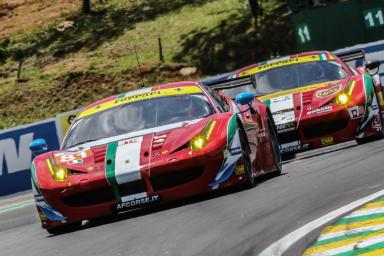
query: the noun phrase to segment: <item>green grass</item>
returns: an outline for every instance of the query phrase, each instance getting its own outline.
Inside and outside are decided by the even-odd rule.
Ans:
[[[243,57],[251,55],[246,49],[255,48],[253,40],[243,40],[254,36],[252,28],[251,17],[245,0],[193,0],[174,0],[138,1],[110,0],[92,7],[95,12],[91,15],[84,15],[79,12],[66,14],[65,19],[74,21],[74,27],[61,32],[57,31],[55,22],[34,29],[26,34],[21,34],[0,42],[0,74],[7,74],[0,78],[0,129],[36,121],[54,116],[59,113],[82,107],[96,100],[136,88],[141,84],[134,49],[136,47],[141,64],[146,85],[156,84],[185,79],[195,79],[217,71],[225,71],[252,60]],[[199,73],[191,77],[180,77],[179,68],[193,64],[199,68]],[[18,61],[22,55],[24,60],[22,75],[25,82],[15,83]],[[159,36],[162,40],[165,63],[160,63],[158,41]],[[229,52],[230,56],[221,56],[223,52]],[[224,58],[235,60],[224,62]]]

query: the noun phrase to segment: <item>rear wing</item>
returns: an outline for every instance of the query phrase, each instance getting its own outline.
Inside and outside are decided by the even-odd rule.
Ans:
[[[339,57],[343,62],[347,62],[359,60],[363,60],[365,63],[365,54],[364,50],[360,49],[358,50],[354,50],[341,53],[336,53],[335,55]]]
[[[219,90],[233,88],[251,85],[254,85],[253,76],[245,76],[247,77],[234,78],[225,80],[213,81],[212,82],[208,81],[207,81],[203,83],[212,89],[217,90]]]

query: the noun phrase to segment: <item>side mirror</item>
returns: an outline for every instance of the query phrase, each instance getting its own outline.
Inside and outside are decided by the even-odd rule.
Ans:
[[[30,150],[35,154],[43,153],[43,152],[47,151],[48,147],[46,142],[45,139],[37,139],[33,141],[29,144],[29,146]]]
[[[254,99],[255,98],[254,94],[253,94],[249,92],[243,92],[236,95],[236,102],[240,104],[241,105],[250,105]]]
[[[374,75],[378,73],[380,65],[381,64],[380,61],[375,60],[373,61],[368,61],[366,65],[365,66],[366,68],[369,72],[371,74],[369,75]],[[370,71],[375,70],[375,69],[377,70],[373,72],[370,72]]]

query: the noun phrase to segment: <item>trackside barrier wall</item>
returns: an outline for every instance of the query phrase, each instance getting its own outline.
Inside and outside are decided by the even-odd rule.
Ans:
[[[47,141],[48,151],[59,149],[62,138],[69,126],[70,121],[75,117],[79,110],[77,110],[61,114],[56,119],[52,119],[28,125],[18,127],[7,130],[0,131],[0,197],[31,189],[31,183],[30,168],[33,156],[31,151],[29,149],[29,145],[34,139],[43,138]]]

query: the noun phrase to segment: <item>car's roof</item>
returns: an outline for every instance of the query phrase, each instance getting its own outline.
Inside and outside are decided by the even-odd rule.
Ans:
[[[132,99],[139,96],[143,96],[147,98],[151,98],[151,94],[154,94],[154,92],[162,91],[169,92],[169,89],[178,88],[184,89],[185,90],[180,90],[180,94],[189,94],[195,92],[203,92],[201,85],[197,82],[193,81],[184,81],[180,82],[170,83],[148,87],[130,91],[119,95],[115,95],[95,102],[89,105],[82,110],[77,117],[77,119],[87,116],[92,112],[98,112],[106,109],[101,106],[111,105],[107,108],[111,107],[116,101],[128,98]]]

